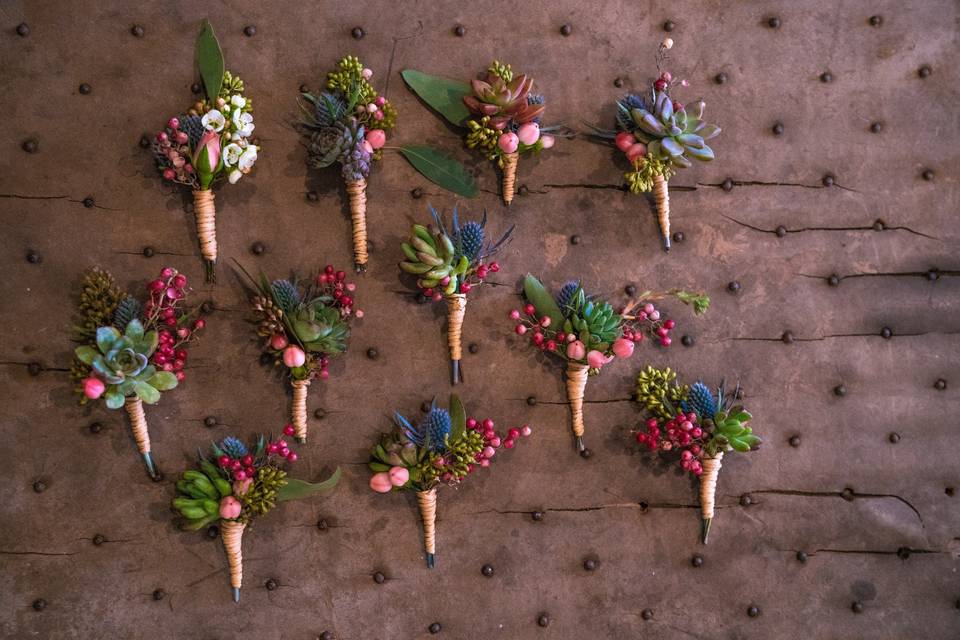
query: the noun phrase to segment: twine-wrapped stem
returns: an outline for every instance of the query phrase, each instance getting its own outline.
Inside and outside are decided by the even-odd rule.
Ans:
[[[228,561],[230,580],[234,602],[239,602],[243,576],[242,559],[242,537],[246,524],[232,520],[220,520],[220,527],[221,537],[225,548]]]
[[[584,432],[583,403],[589,370],[587,365],[575,362],[569,361],[567,366],[566,377],[567,396],[570,407],[572,423],[571,425],[575,440],[577,451],[584,451],[583,436]]]
[[[355,270],[359,272],[365,271],[368,260],[367,245],[366,212],[366,188],[367,184],[365,178],[358,181],[350,181],[346,183],[346,188],[349,198],[349,203],[352,222],[352,232],[353,238]]]
[[[661,174],[654,175],[653,190],[654,198],[657,209],[658,222],[663,242],[664,251],[669,252],[671,246],[670,233],[670,210],[668,186],[668,182]]]
[[[212,190],[193,190],[194,210],[201,253],[205,263],[207,282],[215,282],[215,264],[217,260],[217,246],[215,222],[216,214],[214,201],[215,197]]]
[[[423,526],[426,556],[426,561],[428,568],[433,568],[435,563],[435,554],[436,550],[435,537],[436,504],[437,498],[437,489],[435,487],[427,491],[418,491],[416,495]]]
[[[151,445],[148,431],[148,427],[142,400],[136,396],[126,397],[124,406],[131,422],[131,429],[139,451],[143,458],[149,475],[153,478],[156,477],[156,470],[151,453]]]
[[[714,513],[714,508],[717,482],[720,469],[722,465],[723,451],[719,451],[715,456],[705,456],[702,461],[703,471],[700,478],[700,501],[702,520],[701,540],[703,544],[707,543],[710,527]]]
[[[451,381],[455,385],[463,381],[460,363],[462,355],[462,343],[461,334],[465,313],[467,301],[465,294],[451,294],[446,297],[448,316],[448,329],[447,333],[451,362]]]
[[[296,440],[300,443],[305,443],[307,435],[307,402],[308,388],[310,384],[310,379],[304,380],[291,380],[293,394],[292,407],[292,423],[294,427]]]
[[[519,152],[504,153],[503,160],[502,195],[504,203],[508,206],[511,204],[514,198],[516,189],[516,179],[519,156]]]

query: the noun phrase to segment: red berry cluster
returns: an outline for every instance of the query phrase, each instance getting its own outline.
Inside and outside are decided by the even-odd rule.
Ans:
[[[675,81],[669,71],[663,71],[654,83],[654,88],[658,91],[664,91],[678,84],[686,88],[689,84],[686,79]],[[683,105],[677,102],[673,102],[673,107],[675,111],[683,110]]]
[[[678,412],[673,419],[663,422],[655,418],[649,418],[646,423],[647,431],[637,433],[637,441],[651,451],[680,451],[679,465],[685,470],[699,477],[703,470],[701,461],[704,454],[704,437],[706,433],[697,423],[697,415],[693,412],[688,413]]]
[[[532,429],[527,423],[519,428],[509,428],[505,438],[494,430],[495,422],[489,418],[482,420],[470,418],[466,421],[466,428],[482,435],[484,442],[484,448],[476,454],[473,464],[467,464],[467,470],[469,474],[478,468],[488,468],[497,450],[501,448],[510,449],[515,447],[521,436],[527,437],[531,435]],[[449,482],[453,480],[453,474],[445,473],[440,478],[442,482]]]
[[[153,149],[164,179],[177,182],[182,184],[193,185],[196,181],[196,176],[194,168],[191,164],[191,153],[188,134],[180,128],[179,118],[173,117],[168,122],[166,129],[156,134]]]
[[[474,269],[466,273],[460,280],[457,293],[467,294],[473,287],[478,286],[488,277],[490,273],[497,273],[500,269],[499,264],[494,261],[488,265],[481,263]],[[439,301],[443,299],[443,293],[439,289],[445,288],[450,282],[451,276],[446,276],[440,280],[437,289],[430,287],[425,287],[421,288],[422,295],[435,301]]]
[[[187,277],[171,267],[165,267],[158,278],[149,282],[147,286],[149,298],[144,307],[144,314],[147,320],[147,326],[158,330],[158,346],[151,358],[151,363],[165,371],[174,372],[179,382],[185,379],[184,369],[188,353],[184,345],[195,337],[193,333],[205,327],[205,320],[199,318],[190,323],[190,313],[185,312],[181,306],[187,292]]]
[[[255,460],[252,455],[248,454],[238,458],[233,458],[227,455],[223,455],[218,458],[218,463],[221,468],[231,473],[234,481],[241,481],[255,478],[257,470],[254,465]]]
[[[289,449],[288,443],[282,439],[267,443],[266,450],[268,455],[278,455],[290,462],[296,462],[298,455]],[[296,432],[292,424],[287,424],[284,428],[284,432],[287,436],[291,436]]]
[[[355,283],[346,281],[346,272],[335,270],[334,266],[328,264],[319,274],[316,279],[319,294],[331,296],[334,301],[334,306],[340,310],[341,316],[345,317],[353,313],[359,318],[363,317],[363,310],[353,311],[354,300],[353,295],[356,289]]]

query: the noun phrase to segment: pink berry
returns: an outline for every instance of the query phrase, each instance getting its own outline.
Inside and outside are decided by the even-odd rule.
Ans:
[[[520,434],[520,430],[516,428],[510,428],[508,431],[508,438],[509,440],[513,440],[517,438]]]
[[[675,321],[671,319],[667,319],[664,323],[664,327],[669,330],[670,330],[674,329],[676,325]]]
[[[482,423],[485,430],[490,430],[494,429],[495,425],[494,421],[492,419],[488,418],[487,418]]]
[[[620,151],[625,152],[638,141],[631,132],[619,132],[615,138],[615,144]]]
[[[90,376],[83,381],[83,387],[84,395],[88,398],[94,400],[98,399],[105,391],[106,387],[103,381],[93,376]]]
[[[515,444],[514,440],[510,439],[506,439],[503,443],[504,448],[509,449],[510,449],[514,448]]]
[[[521,324],[517,324],[515,328],[515,332],[519,335],[523,335],[527,332],[527,327]]]
[[[517,310],[512,310],[509,315],[510,318],[514,320],[518,320],[520,317],[520,312]]]
[[[303,366],[306,360],[306,356],[303,350],[296,346],[290,345],[285,348],[283,354],[283,363],[289,368],[295,368]]]
[[[230,463],[230,459],[227,455],[223,455],[218,458],[218,465],[225,468]]]
[[[286,457],[288,461],[292,463],[297,461],[298,457],[298,455],[294,452],[289,452],[287,456]]]
[[[468,282],[464,282],[460,285],[460,289],[461,293],[467,293],[471,290],[471,286]]]
[[[502,439],[498,436],[494,435],[493,437],[488,440],[488,442],[491,447],[498,448],[502,443]]]
[[[242,464],[246,467],[251,467],[253,464],[253,456],[248,454],[244,456],[241,459]]]
[[[175,180],[176,176],[176,172],[171,168],[166,168],[162,173],[163,178],[169,181]]]
[[[492,262],[489,266],[490,271],[494,272],[495,273],[499,272],[500,268],[498,263],[496,262]]]
[[[185,378],[185,373],[182,371],[178,371],[174,373],[176,377],[178,381],[178,382],[182,382]]]
[[[521,434],[525,437],[526,437],[530,436],[532,432],[532,428],[528,425],[523,425],[523,426],[520,431]]]
[[[667,71],[663,71],[660,77],[660,78],[666,82],[667,83],[671,82],[672,78],[672,74]]]
[[[466,422],[466,426],[471,429],[475,429],[476,428],[478,424],[477,420],[473,418],[469,418]]]
[[[662,337],[660,341],[660,342],[662,346],[667,347],[672,343],[672,341],[670,337]]]
[[[278,351],[284,349],[288,346],[289,342],[285,334],[276,334],[271,337],[270,342],[270,347]]]
[[[479,465],[483,468],[487,468],[491,465],[491,461],[489,459],[485,458],[481,459]]]
[[[293,436],[295,432],[294,426],[291,424],[286,424],[283,429],[283,433],[288,436]]]
[[[241,481],[247,478],[248,477],[244,470],[238,470],[234,472],[234,479],[237,481]]]
[[[498,142],[499,147],[505,154],[513,153],[517,151],[520,141],[519,137],[514,132],[508,132],[500,135]]]
[[[491,446],[486,446],[482,451],[483,457],[488,459],[493,457],[496,452],[495,448]]]
[[[203,329],[206,325],[206,324],[205,320],[201,318],[195,321],[193,326],[194,330],[199,330]]]

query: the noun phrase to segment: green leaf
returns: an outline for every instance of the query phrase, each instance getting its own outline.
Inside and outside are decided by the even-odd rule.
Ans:
[[[146,382],[140,382],[138,381],[133,383],[134,391],[137,396],[144,402],[148,404],[155,404],[160,400],[161,392]]]
[[[752,419],[752,415],[746,411],[741,411],[734,414],[732,418],[742,423],[744,423]]]
[[[387,472],[391,469],[390,465],[385,464],[378,462],[370,462],[369,467],[372,471],[376,473],[381,472]]]
[[[104,395],[106,406],[110,409],[118,409],[124,405],[125,396],[115,387],[112,387],[107,389]]]
[[[137,319],[132,319],[125,328],[125,336],[134,340],[141,338],[144,334],[144,328],[141,322]]]
[[[689,305],[693,305],[695,315],[702,315],[709,309],[710,300],[707,295],[683,290],[678,290],[672,292],[675,297],[684,303]]]
[[[99,327],[96,332],[96,342],[98,348],[102,354],[107,354],[110,350],[115,342],[121,337],[119,331],[112,327]]]
[[[553,297],[545,288],[534,276],[527,274],[524,280],[524,294],[527,300],[534,306],[539,317],[546,316],[550,318],[552,326],[560,326],[564,319],[560,309]]]
[[[445,189],[462,196],[472,198],[477,196],[479,192],[474,179],[461,163],[429,146],[425,145],[405,145],[398,148],[400,152],[415,169],[432,182]]]
[[[205,19],[196,45],[196,61],[206,92],[209,101],[214,102],[219,97],[225,69],[223,54],[211,24]]]
[[[165,391],[170,390],[176,387],[178,383],[177,379],[174,373],[165,371],[161,371],[156,373],[145,382],[159,391]]]
[[[277,492],[277,500],[282,501],[294,500],[307,497],[316,492],[323,492],[332,490],[337,484],[340,478],[341,472],[339,466],[328,479],[319,483],[311,483],[296,479],[288,479],[287,483]]]
[[[450,399],[450,413],[452,426],[449,438],[450,442],[454,442],[465,434],[466,424],[466,416],[464,407],[459,397],[455,394],[451,394]]]
[[[741,438],[730,438],[729,443],[736,451],[741,452],[746,452],[750,451],[750,445]]]
[[[452,124],[456,126],[463,126],[463,121],[470,116],[470,112],[464,103],[463,98],[471,93],[470,84],[437,76],[426,74],[416,70],[408,69],[401,72],[403,79],[413,92]]]
[[[93,360],[99,355],[97,350],[90,346],[85,345],[75,348],[75,354],[76,358],[85,364],[92,365]]]

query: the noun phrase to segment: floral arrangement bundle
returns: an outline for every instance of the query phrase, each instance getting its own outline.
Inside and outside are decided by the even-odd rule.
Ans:
[[[664,249],[670,250],[670,233],[668,180],[679,169],[692,167],[692,160],[709,161],[715,158],[714,151],[705,143],[722,132],[720,128],[703,120],[705,104],[702,99],[686,106],[672,98],[671,91],[677,84],[685,88],[689,84],[687,80],[675,80],[670,72],[662,69],[662,64],[667,58],[666,52],[673,47],[673,39],[667,38],[661,43],[656,56],[658,74],[648,98],[630,93],[617,103],[616,131],[595,130],[595,135],[612,140],[618,149],[625,154],[633,169],[624,175],[631,193],[653,192]]]
[[[674,320],[663,317],[652,301],[671,296],[692,305],[697,316],[704,313],[709,305],[709,297],[682,290],[673,290],[662,293],[646,291],[618,312],[607,302],[587,294],[579,280],[567,282],[554,297],[537,278],[528,274],[524,281],[524,296],[526,303],[522,311],[514,309],[509,317],[516,322],[515,333],[521,336],[528,334],[531,344],[540,351],[565,361],[567,396],[571,407],[572,427],[577,450],[588,456],[583,441],[584,430],[583,402],[588,375],[595,375],[616,357],[627,358],[633,354],[635,344],[641,342],[646,334],[667,348],[672,342],[669,333],[677,326]]]
[[[368,259],[366,221],[366,187],[372,162],[381,161],[387,133],[396,126],[397,110],[385,97],[378,94],[369,81],[373,74],[372,70],[365,67],[356,56],[347,56],[340,61],[337,69],[327,74],[326,90],[316,93],[302,92],[305,103],[300,103],[304,116],[300,123],[307,142],[307,163],[310,168],[322,169],[339,162],[348,195],[352,221],[355,268],[358,272],[365,270]]]
[[[649,450],[677,459],[682,469],[700,479],[700,498],[702,521],[701,540],[706,545],[713,516],[717,480],[725,452],[749,452],[758,448],[762,440],[745,424],[753,418],[737,401],[741,395],[739,384],[731,395],[726,392],[722,381],[714,395],[704,383],[698,381],[691,385],[677,383],[677,374],[668,368],[658,369],[649,366],[638,375],[636,398],[648,414],[644,430],[640,430],[636,436],[638,442]]]
[[[456,486],[478,468],[488,468],[500,448],[513,449],[521,436],[529,436],[533,429],[528,425],[509,429],[505,437],[494,430],[495,424],[490,418],[481,420],[467,418],[464,407],[457,395],[451,395],[449,411],[436,406],[435,401],[422,421],[415,425],[399,413],[395,413],[395,430],[382,436],[373,450],[369,466],[374,473],[370,481],[371,490],[385,494],[393,490],[415,490],[423,524],[427,566],[431,568],[435,565],[436,542],[435,527],[437,490],[440,485]]]
[[[313,280],[304,285],[295,278],[270,281],[262,272],[257,280],[244,271],[256,291],[250,302],[258,318],[257,334],[264,340],[264,355],[290,379],[293,394],[292,415],[293,434],[300,443],[306,442],[307,433],[307,412],[306,403],[308,388],[314,378],[328,379],[329,358],[345,352],[350,334],[350,321],[352,317],[363,318],[363,311],[354,307],[355,284],[347,281],[345,272],[336,270],[332,265],[327,265]]]
[[[244,95],[244,83],[240,78],[225,70],[222,51],[210,23],[205,21],[197,43],[196,58],[206,97],[192,105],[185,114],[170,118],[165,129],[156,134],[151,150],[164,180],[191,188],[200,246],[206,267],[207,281],[213,281],[218,253],[215,223],[216,216],[213,187],[217,180],[225,177],[233,185],[245,174],[249,173],[257,159],[260,147],[251,139],[254,128],[251,100]]]
[[[164,392],[175,388],[184,378],[189,344],[206,324],[203,318],[195,318],[196,310],[185,309],[184,303],[188,288],[187,278],[171,267],[164,267],[158,278],[148,282],[146,303],[120,290],[111,274],[98,268],[91,268],[83,278],[79,299],[78,323],[74,327],[74,339],[82,344],[75,349],[71,372],[81,404],[102,398],[108,409],[125,408],[131,421],[133,435],[151,477],[157,477],[143,404],[156,404]]]
[[[510,65],[494,60],[482,79],[472,79],[469,84],[458,82],[412,70],[405,70],[402,75],[407,83],[417,95],[454,125],[466,129],[465,138],[467,147],[481,152],[502,170],[502,197],[505,204],[510,205],[515,196],[517,167],[521,154],[536,154],[555,145],[555,134],[561,130],[560,126],[541,127],[541,119],[546,107],[544,96],[532,93],[534,80],[525,74],[515,75]],[[413,160],[408,157],[424,175],[442,186],[451,188]]]
[[[341,475],[338,467],[326,481],[311,483],[289,477],[282,464],[295,462],[297,457],[282,439],[268,441],[262,434],[251,447],[236,438],[228,437],[213,445],[209,458],[199,451],[198,470],[184,470],[176,484],[177,496],[172,502],[172,508],[182,517],[181,530],[196,530],[218,522],[221,536],[227,553],[234,602],[239,602],[242,581],[242,538],[245,528],[256,518],[264,516],[280,502],[303,498],[315,493],[333,490]]]
[[[450,350],[452,385],[462,381],[461,356],[461,333],[466,307],[468,293],[486,279],[488,275],[499,271],[499,263],[489,260],[510,239],[514,226],[510,227],[497,242],[490,242],[485,239],[486,211],[480,222],[469,221],[461,225],[455,207],[452,216],[452,225],[449,232],[440,214],[431,205],[429,209],[435,225],[433,229],[417,224],[413,225],[408,239],[401,246],[405,259],[398,264],[403,272],[418,275],[417,284],[423,296],[438,301],[446,298],[448,314],[448,342]]]

